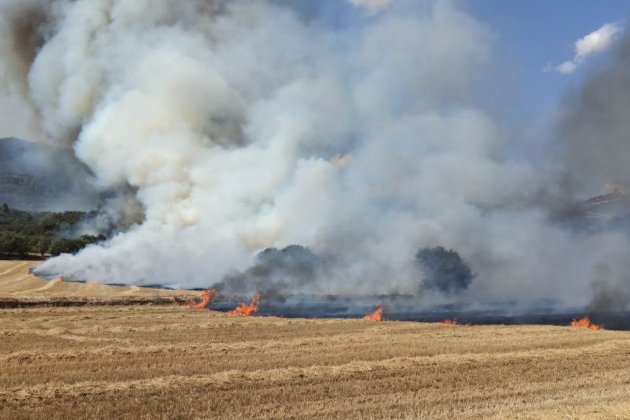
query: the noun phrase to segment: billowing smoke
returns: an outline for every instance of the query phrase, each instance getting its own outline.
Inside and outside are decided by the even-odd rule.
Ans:
[[[449,0],[384,2],[206,0],[174,1],[60,0],[51,3],[32,1],[37,48],[9,79],[14,82],[25,81],[26,110],[34,110],[43,140],[71,146],[92,172],[100,189],[133,191],[145,218],[103,244],[47,261],[39,270],[90,280],[201,287],[221,282],[227,287],[240,282],[285,282],[289,288],[348,294],[417,293],[423,276],[413,258],[419,248],[440,246],[457,251],[477,275],[465,293],[472,298],[559,298],[571,303],[588,301],[597,265],[612,247],[628,247],[626,236],[576,231],[550,221],[549,208],[543,203],[559,189],[543,166],[507,158],[510,138],[480,105],[484,78],[492,63],[493,34]],[[9,17],[21,10],[23,2],[0,0]],[[305,268],[307,275],[293,275],[293,267]],[[325,270],[310,261],[323,257]],[[18,58],[4,53],[2,62]]]

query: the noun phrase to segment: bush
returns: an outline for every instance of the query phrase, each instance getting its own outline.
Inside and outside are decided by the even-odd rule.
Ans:
[[[444,293],[453,294],[468,288],[474,277],[474,275],[469,267],[455,250],[447,250],[442,247],[436,247],[434,248],[424,248],[419,250],[415,257],[416,262],[424,275],[424,287]]]
[[[4,254],[8,255],[13,254],[23,256],[27,253],[29,247],[27,238],[21,235],[13,233],[0,233],[0,254]]]
[[[97,242],[99,238],[92,236],[88,235],[84,235],[79,238],[62,238],[56,239],[50,244],[49,252],[54,256],[64,253],[69,253],[73,254],[77,252],[89,244]]]

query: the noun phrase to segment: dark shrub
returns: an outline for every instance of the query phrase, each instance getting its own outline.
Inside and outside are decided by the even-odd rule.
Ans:
[[[424,248],[419,250],[415,257],[416,262],[424,275],[424,287],[446,293],[452,294],[468,288],[474,277],[474,275],[469,267],[455,250],[447,250],[442,247],[436,247],[434,248]]]

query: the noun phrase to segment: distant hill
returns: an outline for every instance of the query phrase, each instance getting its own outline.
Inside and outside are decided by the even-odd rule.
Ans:
[[[96,208],[98,203],[98,192],[88,183],[89,171],[76,159],[71,151],[11,138],[0,139],[0,204],[7,203],[10,207],[30,211],[54,211],[77,210],[88,211]]]
[[[580,216],[582,220],[582,224],[591,230],[623,230],[630,231],[630,190],[623,188],[617,188],[613,190],[607,190],[604,194],[589,199],[582,203],[580,207]]]
[[[10,208],[34,212],[51,212],[80,211],[87,212],[97,209],[101,203],[98,191],[89,183],[90,175],[89,171],[74,155],[71,150],[61,149],[12,138],[0,138],[0,205],[6,203]],[[589,230],[630,230],[630,188],[620,185],[607,185],[602,195],[568,205],[556,218],[577,228]]]

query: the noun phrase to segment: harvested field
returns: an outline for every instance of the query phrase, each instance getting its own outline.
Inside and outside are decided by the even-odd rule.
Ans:
[[[193,292],[129,286],[119,286],[94,283],[82,283],[58,281],[47,281],[30,274],[28,270],[33,266],[37,265],[37,261],[24,261],[0,260],[0,308],[7,308],[41,306],[78,306],[95,305],[156,304],[183,303],[192,297],[197,295]]]
[[[0,418],[297,418],[627,418],[630,411],[630,332],[588,330],[548,326],[459,326],[406,322],[229,317],[222,313],[191,310],[181,305],[133,306],[43,307],[0,310]]]

